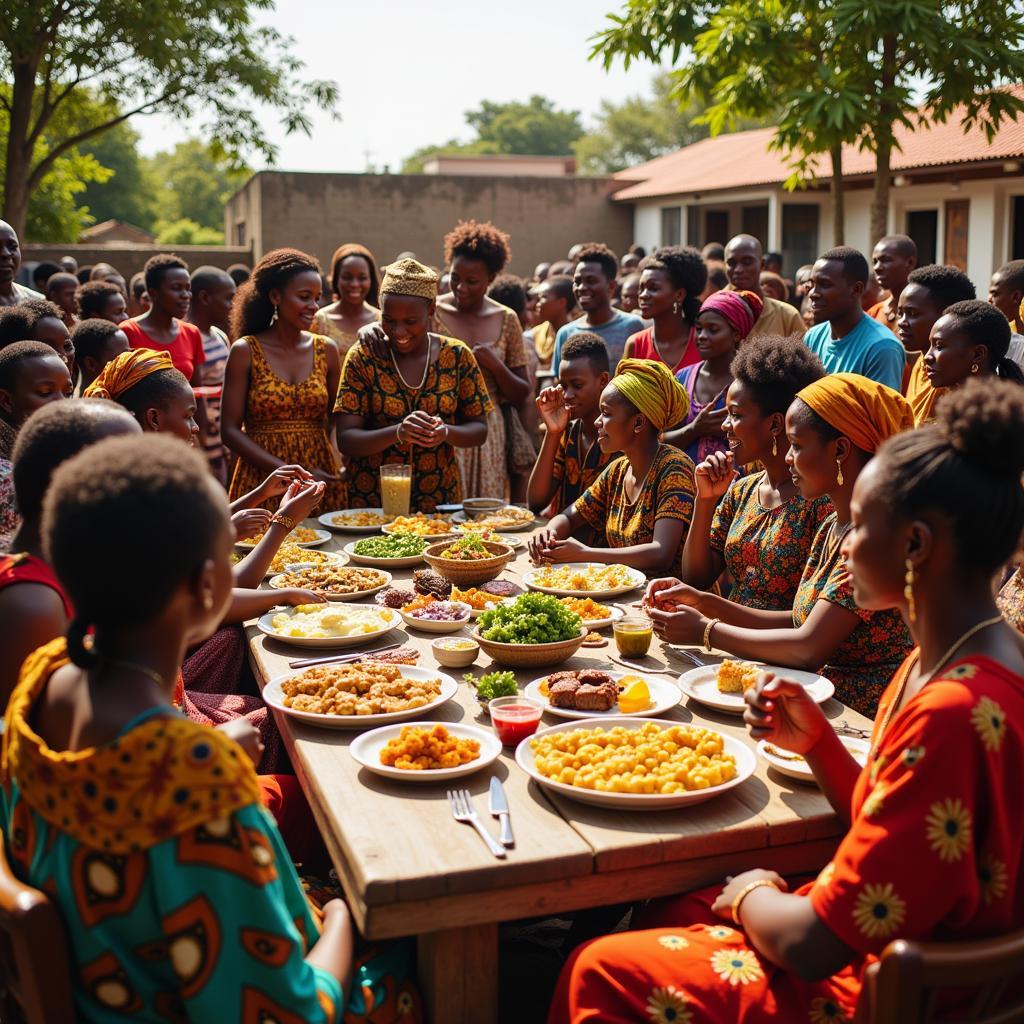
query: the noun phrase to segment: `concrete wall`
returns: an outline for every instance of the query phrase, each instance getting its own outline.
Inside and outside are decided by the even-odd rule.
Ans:
[[[109,245],[95,244],[60,244],[26,243],[22,245],[22,264],[26,268],[43,261],[58,262],[62,256],[70,255],[78,261],[79,266],[92,265],[102,261],[112,264],[128,281],[134,273],[141,271],[149,257],[162,252],[176,253],[192,268],[204,265],[210,265],[224,269],[235,263],[243,263],[252,266],[253,260],[249,247],[219,246],[207,247],[203,246],[114,243]]]
[[[563,258],[573,242],[601,240],[622,254],[633,240],[632,210],[607,200],[617,183],[604,178],[505,178],[452,175],[379,175],[325,174],[269,171],[259,173],[228,201],[225,213],[226,238],[251,244],[255,258],[276,247],[294,246],[315,254],[327,271],[332,252],[340,243],[357,241],[369,247],[381,264],[392,261],[400,251],[411,250],[424,262],[439,267],[443,258],[443,237],[460,219],[490,220],[510,234],[512,250],[511,272],[527,276],[538,262]]]

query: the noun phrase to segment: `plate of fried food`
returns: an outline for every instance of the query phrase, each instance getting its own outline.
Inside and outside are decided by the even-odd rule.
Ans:
[[[331,537],[330,532],[300,525],[291,530],[283,543],[291,543],[302,548],[314,548],[326,543]],[[235,545],[238,549],[249,550],[254,548],[267,532],[263,530],[249,537],[236,540]]]
[[[694,724],[655,719],[618,716],[604,719],[592,718],[545,728],[519,744],[515,753],[517,764],[542,787],[581,802],[627,810],[665,810],[702,802],[738,786],[753,774],[757,764],[753,750],[743,741]]]
[[[523,592],[521,588],[512,582],[503,580],[494,580],[475,587],[470,587],[463,589],[453,585],[451,592],[451,600],[467,604],[471,609],[471,617],[476,620],[484,611],[494,608],[508,599],[516,597]]]
[[[463,534],[478,534],[482,540],[504,544],[515,550],[524,547],[525,542],[521,537],[502,534],[489,527],[482,527],[476,521],[455,525],[455,530]]]
[[[474,773],[493,764],[502,752],[501,742],[493,732],[471,724],[444,722],[423,722],[412,725],[388,725],[362,734],[353,741],[349,748],[352,757],[367,770],[383,777],[414,782],[445,781]]]
[[[584,625],[591,631],[599,630],[611,625],[616,621],[624,617],[625,613],[621,607],[604,605],[596,602],[591,598],[563,597],[559,601],[580,616]]]
[[[318,648],[340,648],[356,646],[374,640],[402,624],[401,616],[390,608],[341,605],[331,602],[326,604],[308,604],[270,611],[259,618],[257,625],[261,632],[272,638],[297,647]]]
[[[499,509],[481,514],[468,514],[464,511],[455,513],[452,518],[455,524],[472,524],[472,528],[488,528],[495,530],[517,532],[529,529],[534,526],[536,518],[530,510],[517,505],[506,505]]]
[[[828,700],[836,690],[830,680],[816,673],[725,658],[719,665],[709,665],[690,670],[680,675],[678,682],[683,694],[717,710],[738,714],[742,714],[745,708],[744,693],[756,685],[759,675],[763,672],[772,673],[803,685],[814,701],[820,704]]]
[[[284,572],[292,566],[303,565],[325,566],[329,565],[344,566],[349,562],[346,555],[338,553],[313,549],[304,549],[293,543],[285,542],[281,546],[268,567],[265,576],[273,576]]]
[[[639,570],[622,564],[580,563],[558,563],[531,569],[523,574],[523,582],[530,589],[560,597],[603,599],[627,593],[645,584],[646,576]]]
[[[437,709],[457,694],[456,680],[447,674],[415,666],[366,659],[352,663],[317,665],[298,673],[289,673],[270,680],[263,689],[262,696],[266,704],[294,718],[317,726],[342,729],[362,728],[407,720]]]
[[[314,591],[332,601],[351,601],[371,596],[391,583],[393,575],[385,570],[373,568],[329,564],[324,566],[303,565],[291,568],[269,580],[270,587],[277,589],[300,588]]]
[[[767,740],[762,740],[757,743],[758,752],[770,766],[782,774],[801,782],[816,784],[816,779],[806,759],[801,755],[785,749]],[[870,742],[865,739],[844,736],[839,738],[842,744],[861,767],[865,766],[870,750]]]
[[[405,533],[425,538],[429,541],[444,539],[452,534],[451,520],[444,516],[415,513],[408,516],[399,516],[381,528],[383,533],[388,534]]]
[[[655,677],[649,679],[634,673],[607,672],[599,669],[583,669],[572,671],[557,671],[532,681],[524,688],[524,696],[540,701],[553,716],[570,719],[581,719],[601,716],[640,715],[648,717],[665,713],[679,704],[682,695],[677,683]]]
[[[331,531],[347,533],[362,533],[375,532],[391,521],[392,517],[385,515],[382,508],[353,508],[327,512],[320,515],[317,520]]]

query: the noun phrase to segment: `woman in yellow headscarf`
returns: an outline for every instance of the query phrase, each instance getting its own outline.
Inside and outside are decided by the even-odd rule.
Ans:
[[[786,432],[790,447],[786,462],[805,501],[828,495],[835,511],[823,520],[813,541],[791,612],[753,610],[670,579],[652,581],[645,597],[657,633],[664,641],[700,644],[771,664],[821,672],[835,683],[838,700],[873,718],[880,694],[913,645],[905,624],[895,611],[870,612],[857,608],[841,548],[852,528],[851,497],[856,478],[885,438],[914,427],[911,407],[895,390],[856,374],[832,374],[802,388],[786,413]]]
[[[587,491],[571,506],[562,511],[529,544],[534,562],[571,562],[586,561],[627,564],[653,574],[678,564],[692,514],[695,494],[694,465],[685,453],[662,442],[661,433],[681,423],[689,409],[687,393],[665,365],[647,360],[623,359],[601,396],[597,439],[602,452],[622,452],[623,456],[610,464]],[[587,547],[570,535],[586,523],[605,535],[606,547]]]

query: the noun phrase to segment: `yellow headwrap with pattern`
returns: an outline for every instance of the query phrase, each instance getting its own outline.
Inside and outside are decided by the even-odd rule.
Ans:
[[[891,388],[858,374],[838,373],[823,377],[798,392],[796,397],[804,402],[818,415],[860,449],[873,454],[884,440],[893,435],[914,428],[915,422],[911,407],[904,397]]]
[[[620,361],[615,375],[611,382],[623,396],[645,416],[659,432],[681,423],[688,414],[690,406],[687,393],[665,364],[649,360],[628,358]]]
[[[101,398],[116,401],[119,397],[148,376],[156,372],[176,369],[168,353],[144,348],[140,348],[121,353],[108,363],[97,377],[83,392],[83,398]]]
[[[380,294],[408,295],[432,300],[436,299],[438,286],[438,275],[415,259],[406,258],[397,261],[385,267],[383,280],[380,287]]]

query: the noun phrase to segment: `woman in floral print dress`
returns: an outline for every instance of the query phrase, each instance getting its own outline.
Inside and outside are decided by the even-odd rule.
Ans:
[[[1024,866],[1016,816],[1024,791],[1024,658],[1018,636],[997,612],[991,577],[1013,552],[1024,525],[1024,398],[1011,384],[967,385],[940,408],[936,424],[889,440],[858,479],[852,502],[854,529],[843,544],[859,605],[870,608],[899,607],[917,646],[893,678],[881,701],[867,766],[859,768],[802,686],[766,675],[749,694],[745,717],[752,735],[804,754],[833,806],[850,827],[833,858],[816,879],[794,891],[774,872],[756,869],[727,880],[724,889],[663,902],[648,911],[642,930],[604,937],[579,948],[566,964],[550,1010],[548,1024],[651,1022],[682,1024],[852,1021],[866,969],[892,940],[965,941],[1006,934],[1024,926]]]

